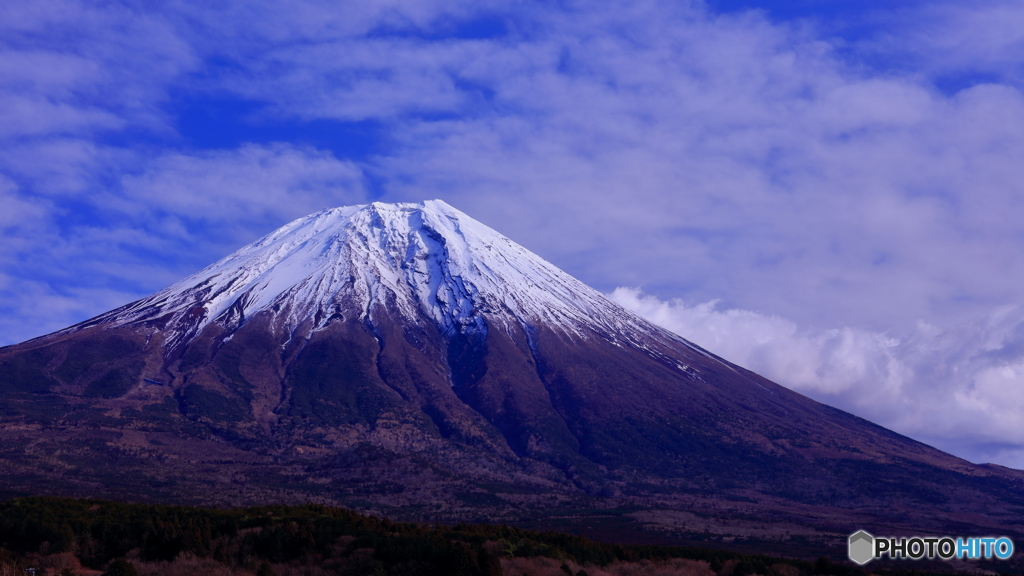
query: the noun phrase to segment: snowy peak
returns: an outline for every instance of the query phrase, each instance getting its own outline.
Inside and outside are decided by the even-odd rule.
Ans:
[[[211,322],[221,322],[231,331],[259,312],[273,311],[275,327],[293,332],[301,325],[311,325],[314,332],[327,324],[332,317],[356,315],[372,322],[377,314],[399,315],[410,322],[428,318],[444,333],[479,331],[517,324],[525,327],[538,322],[579,337],[586,326],[607,333],[650,331],[652,327],[536,255],[442,201],[434,200],[417,203],[378,203],[329,209],[297,220],[150,297],[115,310],[90,322],[117,326],[161,319],[166,329],[172,330],[171,345],[190,340]]]

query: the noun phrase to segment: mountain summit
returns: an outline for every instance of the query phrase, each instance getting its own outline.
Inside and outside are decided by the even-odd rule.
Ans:
[[[325,210],[293,222],[203,270],[151,296],[64,331],[71,332],[97,323],[110,327],[159,321],[171,347],[186,343],[214,322],[232,331],[260,312],[272,314],[272,329],[306,339],[339,318],[350,316],[372,325],[376,320],[432,323],[442,334],[484,337],[488,329],[530,331],[530,327],[541,324],[581,337],[584,329],[639,338],[643,332],[660,331],[521,246],[437,199],[418,203],[378,203]]]
[[[639,318],[527,250],[441,201],[414,204],[374,204],[325,210],[294,222],[156,294],[48,336],[0,349],[0,467],[0,494],[57,494],[207,504],[244,504],[317,500],[410,519],[443,520],[487,518],[531,523],[588,509],[622,530],[659,530],[680,539],[738,535],[773,540],[842,537],[857,528],[908,526],[921,533],[970,524],[987,533],[1005,525],[1005,514],[1024,505],[1020,472],[968,463],[776,385]]]

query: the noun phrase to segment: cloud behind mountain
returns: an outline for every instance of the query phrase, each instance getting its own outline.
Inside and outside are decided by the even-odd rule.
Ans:
[[[882,333],[846,326],[823,330],[807,330],[788,319],[740,309],[722,309],[716,300],[689,306],[680,300],[664,301],[631,288],[618,288],[609,295],[614,301],[653,322],[686,337],[717,354],[820,401],[844,409],[958,455],[978,462],[996,462],[1018,468],[1024,467],[1024,435],[1019,422],[1024,403],[1019,383],[1024,374],[1024,310],[1017,306],[1001,307],[985,318],[944,330],[923,322],[907,333]]]

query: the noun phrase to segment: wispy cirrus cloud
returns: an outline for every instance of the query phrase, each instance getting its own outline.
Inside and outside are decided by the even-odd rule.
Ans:
[[[284,222],[328,206],[365,202],[361,169],[321,152],[284,145],[265,147],[253,145],[230,151],[163,154],[143,164],[143,170],[83,196],[64,196],[56,200],[20,197],[11,182],[0,190],[0,200],[9,211],[0,220],[0,233],[6,237],[4,258],[5,280],[0,286],[0,307],[8,325],[5,335],[9,344],[68,325],[146,295],[219,258]]]
[[[990,0],[983,2],[967,3],[947,1],[930,3],[910,9],[898,8],[894,9],[894,20],[901,22],[903,26],[881,31],[876,35],[861,41],[860,49],[870,56],[884,58],[886,54],[900,53],[899,65],[905,72],[914,71],[939,80],[955,89],[961,89],[977,82],[1007,83],[1019,87],[1024,83],[1024,33],[1018,24],[1024,16],[1024,4],[1016,0]]]
[[[362,170],[351,162],[338,160],[328,153],[281,144],[269,146],[246,145],[235,150],[167,154],[154,159],[142,173],[127,175],[122,179],[123,210],[168,215],[184,220],[234,227],[241,226],[251,234],[279,222],[292,220],[321,208],[325,202],[341,205],[359,203],[365,199],[362,187]],[[230,238],[236,243],[241,238]]]
[[[0,29],[4,32],[0,46],[0,103],[17,120],[3,131],[9,135],[71,134],[124,128],[133,123],[153,127],[162,124],[157,104],[167,97],[166,86],[181,74],[195,67],[199,62],[188,43],[184,41],[161,14],[138,10],[120,3],[95,4],[66,0],[43,0],[29,3],[9,2],[0,9]]]

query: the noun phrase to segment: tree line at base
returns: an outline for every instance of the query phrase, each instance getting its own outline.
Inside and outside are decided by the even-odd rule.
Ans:
[[[812,562],[692,547],[619,545],[592,541],[584,537],[555,532],[535,532],[505,525],[463,524],[452,526],[401,523],[323,505],[276,506],[218,509],[48,497],[26,497],[0,502],[0,576],[24,575],[27,568],[36,568],[35,576],[130,576],[204,574],[215,576],[435,576],[630,576],[634,574],[674,576],[864,576],[862,569],[824,559]]]

